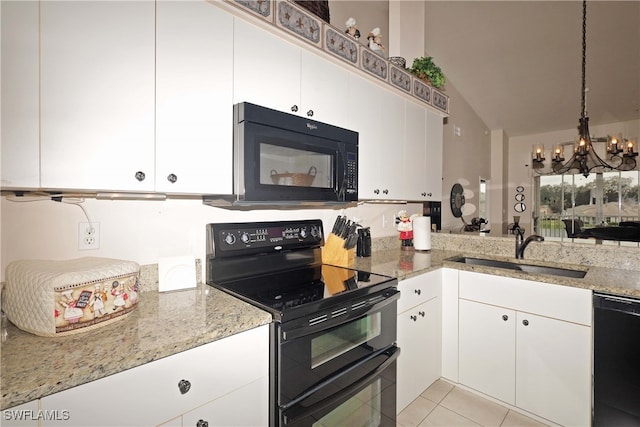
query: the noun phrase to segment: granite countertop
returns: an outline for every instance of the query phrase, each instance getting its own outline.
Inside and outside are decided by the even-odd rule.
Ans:
[[[515,278],[588,289],[599,292],[640,298],[640,273],[636,270],[628,270],[590,265],[548,262],[528,259],[524,260],[516,260],[512,258],[468,252],[435,249],[427,252],[415,251],[401,251],[396,249],[373,252],[371,258],[356,258],[355,268],[369,271],[373,273],[394,276],[401,280],[439,268],[444,267]],[[542,274],[528,273],[521,271],[460,263],[448,259],[465,256],[507,261],[511,262],[563,268],[586,271],[585,278],[574,278]]]
[[[199,284],[197,288],[164,293],[149,291],[139,293],[138,306],[134,312],[121,320],[90,331],[63,337],[41,337],[19,330],[2,315],[1,370],[2,391],[1,408],[5,409],[116,373],[269,323],[272,319],[270,314],[210,286]]]
[[[200,284],[196,289],[162,293],[152,290],[140,293],[139,306],[133,313],[121,321],[85,333],[59,338],[39,337],[19,330],[2,316],[2,346],[1,365],[2,395],[1,408],[4,409],[104,377],[271,322],[271,315],[212,287]],[[444,267],[582,288],[608,293],[640,298],[640,273],[636,270],[594,266],[590,259],[603,256],[601,248],[593,248],[593,254],[575,255],[576,251],[553,245],[538,248],[547,259],[562,259],[561,264],[529,259],[519,262],[505,254],[511,250],[510,243],[503,251],[477,250],[472,245],[487,249],[487,241],[476,243],[471,240],[469,247],[456,250],[446,247],[425,252],[417,251],[402,251],[397,247],[376,249],[369,258],[355,258],[355,269],[404,279]],[[458,263],[448,260],[459,256],[470,256],[576,269],[587,270],[586,276],[580,279],[534,274],[511,270]],[[452,242],[452,246],[459,247],[459,242]],[[634,266],[638,263],[633,259],[629,262]],[[486,255],[487,251],[501,255]]]

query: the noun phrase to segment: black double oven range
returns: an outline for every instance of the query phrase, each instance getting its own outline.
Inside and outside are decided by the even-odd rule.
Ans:
[[[321,252],[324,241],[322,220],[207,224],[207,283],[271,313],[273,318],[270,328],[270,426],[344,426],[349,425],[396,426],[396,361],[401,351],[396,345],[397,279],[361,271],[322,264]]]

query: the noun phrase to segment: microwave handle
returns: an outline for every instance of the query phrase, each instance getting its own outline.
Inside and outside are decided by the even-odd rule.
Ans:
[[[339,149],[337,152],[340,161],[336,164],[340,167],[342,174],[339,186],[337,193],[337,200],[346,200],[346,176],[345,159],[343,153],[343,149]],[[340,147],[344,149],[344,146]]]
[[[304,412],[313,412],[314,408],[322,407],[328,404],[328,401],[333,401],[342,396],[360,387],[382,372],[398,358],[400,354],[400,348],[393,344],[383,349],[377,351],[364,358],[344,367],[333,375],[317,383],[281,407],[282,412],[288,410],[326,386],[377,357],[383,354],[387,356],[387,359],[366,375],[346,388],[341,390],[338,394],[329,397],[317,403]],[[299,414],[296,418],[300,418]]]

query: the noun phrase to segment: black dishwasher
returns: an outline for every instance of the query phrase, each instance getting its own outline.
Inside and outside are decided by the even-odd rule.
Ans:
[[[640,299],[594,293],[594,363],[593,426],[640,426]]]

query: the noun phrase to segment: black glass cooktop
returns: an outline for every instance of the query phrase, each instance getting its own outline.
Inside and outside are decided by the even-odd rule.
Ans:
[[[381,275],[345,268],[327,265],[316,265],[296,269],[261,275],[220,283],[209,283],[213,286],[240,298],[271,313],[275,321],[283,322],[325,309],[333,305],[342,303],[346,300],[363,296],[397,285],[396,279]]]

